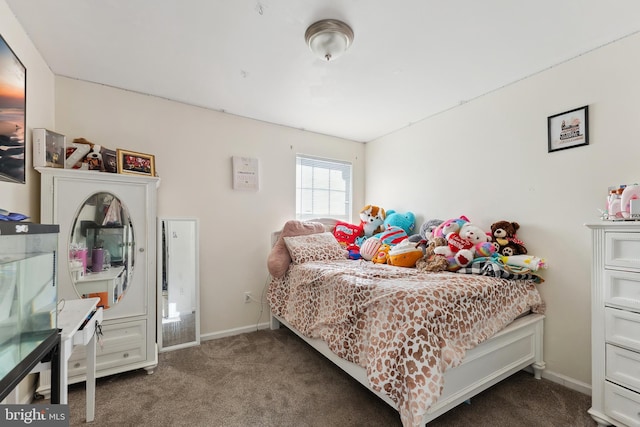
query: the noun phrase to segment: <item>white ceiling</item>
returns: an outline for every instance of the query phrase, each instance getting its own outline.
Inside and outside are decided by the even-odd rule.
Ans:
[[[536,73],[640,30],[640,0],[625,0],[301,0],[5,0],[55,74],[90,81],[269,122],[363,142],[367,142]],[[311,23],[323,18],[343,19],[355,32],[354,43],[345,55],[328,64],[314,57],[304,42],[304,32]]]

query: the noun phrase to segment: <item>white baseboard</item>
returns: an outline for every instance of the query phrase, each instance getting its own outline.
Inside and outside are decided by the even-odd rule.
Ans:
[[[225,330],[201,335],[201,341],[204,341],[222,338],[225,337],[237,335],[263,329],[267,329],[271,326],[269,322],[264,322],[266,323],[261,323],[242,327]]]
[[[543,370],[542,377],[551,381],[562,385],[573,390],[577,391],[590,396],[592,391],[591,385],[552,371]]]
[[[591,385],[552,371],[546,369],[542,371],[542,378],[546,379],[553,382],[564,386],[568,388],[590,396],[591,396]],[[533,370],[529,367],[523,369],[528,372],[533,373]]]

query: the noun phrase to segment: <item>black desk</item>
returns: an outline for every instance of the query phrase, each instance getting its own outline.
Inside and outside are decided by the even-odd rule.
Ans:
[[[52,373],[51,378],[51,404],[60,404],[60,334],[58,328],[44,331],[33,333],[24,339],[34,339],[40,341],[40,344],[18,363],[15,368],[5,375],[0,381],[0,401],[2,401],[41,361],[50,360]]]

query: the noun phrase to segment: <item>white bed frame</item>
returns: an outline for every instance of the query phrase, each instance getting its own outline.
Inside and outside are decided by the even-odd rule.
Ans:
[[[435,403],[427,412],[423,420],[424,425],[493,385],[529,366],[533,369],[535,379],[540,379],[545,366],[543,359],[543,326],[544,314],[529,314],[519,318],[489,339],[467,352],[461,365],[444,372],[445,385],[442,394]],[[328,345],[320,339],[309,338],[305,336],[281,317],[271,313],[271,329],[278,329],[282,324],[286,327],[388,404],[397,410],[397,406],[386,394],[373,390],[369,384],[365,369],[353,363],[339,357],[329,349]],[[327,231],[331,231],[337,220],[329,218],[318,218],[310,221],[322,223]],[[271,245],[275,244],[280,232],[271,233]]]
[[[445,383],[443,391],[436,404],[431,407],[423,419],[424,425],[484,390],[528,366],[533,368],[535,378],[540,380],[542,371],[546,367],[543,358],[543,314],[529,314],[516,320],[489,339],[467,352],[462,364],[445,372],[444,377]],[[397,410],[397,405],[386,395],[371,389],[364,368],[341,358],[331,351],[326,343],[320,339],[308,338],[291,326],[287,321],[271,313],[271,329],[276,329],[284,325],[327,358],[386,402]]]

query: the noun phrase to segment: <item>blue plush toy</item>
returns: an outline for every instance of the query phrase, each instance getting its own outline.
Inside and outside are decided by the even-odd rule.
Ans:
[[[386,216],[383,224],[385,229],[387,229],[393,226],[402,228],[408,235],[412,235],[415,228],[415,215],[410,210],[405,213],[400,213],[393,210],[386,211]]]
[[[385,231],[374,235],[384,243],[392,246],[397,244],[411,235],[415,227],[415,215],[411,212],[407,212],[402,214],[392,210],[387,212],[384,222],[384,227]]]

